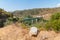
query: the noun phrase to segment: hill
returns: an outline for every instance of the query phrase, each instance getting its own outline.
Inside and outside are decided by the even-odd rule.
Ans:
[[[57,33],[53,31],[42,31],[38,30],[40,31],[37,36],[37,37],[32,36],[30,37],[28,33],[29,33],[29,29],[25,29],[20,27],[22,26],[19,27],[14,24],[10,24],[12,25],[8,25],[8,26],[1,29],[0,30],[0,40],[60,40],[60,33]]]
[[[32,15],[39,15],[50,14],[58,12],[60,12],[60,7],[56,7],[58,8],[37,8],[24,10],[19,11],[21,10],[17,10],[13,12],[12,11],[13,15],[20,17],[30,15],[34,16]]]
[[[5,22],[4,22],[6,20],[7,23],[7,26],[5,24],[3,28],[0,28],[0,40],[60,40],[60,8],[36,8],[36,9],[22,10],[22,11],[17,10],[17,11],[12,12],[12,14],[9,13],[4,11],[4,12],[2,12],[4,10],[0,11],[1,16],[0,16],[1,18],[0,19],[4,19],[4,17],[6,17],[6,19],[4,21],[1,20],[2,22],[1,23],[3,22],[3,24],[5,23],[6,24]],[[51,21],[50,20],[48,20],[46,22],[41,22],[41,23],[40,22],[36,22],[36,24],[34,23],[34,24],[31,24],[35,26],[39,29],[39,32],[38,35],[36,37],[32,36],[31,37],[29,36],[29,30],[30,28],[29,28],[31,25],[29,25],[28,26],[23,24],[21,22],[19,23],[18,22],[16,22],[18,20],[19,21],[19,19],[18,18],[24,17],[27,16],[31,18],[30,16],[34,16],[35,17],[35,16],[43,16],[43,17],[48,19],[51,16],[51,14],[53,14],[53,13],[57,13],[52,16],[52,20]],[[14,16],[17,17],[17,18],[14,18]],[[10,25],[8,25],[8,23],[10,23]],[[10,23],[10,22],[13,22],[13,23]],[[57,31],[57,32],[54,31]],[[5,16],[5,15],[7,15]],[[16,20],[16,19],[18,19]],[[20,24],[21,23],[21,25]],[[47,31],[47,30],[49,30]],[[7,13],[7,14],[6,13]],[[13,14],[13,15],[12,14]],[[30,23],[30,22],[29,22]],[[2,24],[1,24],[2,25]],[[58,32],[58,33],[57,33]]]

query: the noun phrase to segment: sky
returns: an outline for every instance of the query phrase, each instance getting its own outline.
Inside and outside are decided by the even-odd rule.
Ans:
[[[0,0],[0,8],[1,8],[7,11],[8,11],[21,10],[29,9],[38,8],[51,8],[56,7],[60,7],[60,0]]]

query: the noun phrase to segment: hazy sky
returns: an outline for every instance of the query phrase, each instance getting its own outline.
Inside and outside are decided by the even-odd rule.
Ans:
[[[2,8],[8,11],[21,10],[27,9],[38,8],[46,8],[51,7],[49,8],[54,7],[60,7],[60,0],[0,0],[0,8]]]

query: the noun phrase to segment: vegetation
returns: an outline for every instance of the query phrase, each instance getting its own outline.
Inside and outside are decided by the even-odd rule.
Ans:
[[[6,22],[7,18],[9,18],[10,17],[10,13],[5,11],[6,10],[0,9],[0,27],[3,27],[5,22]]]
[[[50,21],[49,19],[49,23],[48,21],[45,26],[47,30],[49,30],[60,31],[60,13],[56,13],[52,15]]]
[[[14,15],[18,17],[24,17],[29,15],[33,16],[34,15],[38,15],[51,14],[53,13],[60,12],[59,9],[60,11],[60,8],[36,8],[34,9],[21,10],[17,10],[11,13]]]
[[[9,24],[17,22],[21,23],[21,25],[25,28],[27,28],[27,26],[32,27],[30,26],[35,26],[40,29],[52,30],[56,31],[60,31],[60,13],[57,9],[59,8],[54,8],[56,9],[52,8],[51,9],[49,8],[45,9],[47,8],[38,9],[34,9],[30,10],[32,9],[21,11],[8,12],[3,9],[0,8],[0,27],[2,27]],[[51,19],[50,20],[46,20],[42,18],[36,18],[38,19],[37,23],[36,20],[34,19],[37,19],[32,16],[37,15],[35,16],[40,15],[48,13],[48,12],[52,14]],[[31,20],[33,20],[33,24],[32,21]]]

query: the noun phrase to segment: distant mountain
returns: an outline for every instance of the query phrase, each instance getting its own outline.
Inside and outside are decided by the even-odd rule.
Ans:
[[[17,10],[11,13],[14,13],[12,14],[18,17],[26,16],[29,15],[33,15],[31,16],[35,15],[39,15],[50,14],[58,12],[60,12],[60,7],[56,7],[58,8],[38,8],[25,10]]]

